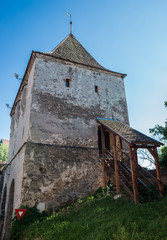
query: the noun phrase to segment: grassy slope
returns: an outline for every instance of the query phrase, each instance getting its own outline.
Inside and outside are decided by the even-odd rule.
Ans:
[[[87,240],[148,240],[167,240],[167,197],[162,198],[161,200],[150,203],[141,204],[137,205],[122,198],[114,201],[111,197],[105,197],[98,200],[93,200],[89,202],[82,204],[82,206],[78,208],[75,207],[67,213],[56,216],[52,216],[41,223],[34,223],[27,229],[26,233],[27,239],[34,239],[35,237],[39,237],[43,240],[78,240],[82,239]]]

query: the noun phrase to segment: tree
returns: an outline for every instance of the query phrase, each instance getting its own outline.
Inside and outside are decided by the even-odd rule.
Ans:
[[[0,144],[0,161],[7,161],[8,153],[8,148],[5,144],[1,143]]]
[[[154,128],[150,128],[149,130],[151,134],[152,133],[154,136],[158,136],[159,137],[161,141],[166,141],[167,139],[167,120],[166,118],[165,125],[164,127],[157,124]],[[164,102],[165,107],[167,107],[167,101]]]
[[[151,132],[154,136],[158,136],[160,140],[166,142],[167,140],[167,120],[166,118],[165,125],[164,127],[159,125],[155,125],[155,127],[150,129],[149,128],[150,134]],[[159,158],[161,167],[167,167],[167,145],[164,145],[160,150],[159,154]],[[164,104],[167,109],[167,101],[165,101]]]
[[[148,169],[152,169],[155,168],[155,161],[153,157],[148,150],[149,149],[143,148],[145,149],[141,148],[143,149],[138,149],[137,154],[138,152],[138,160],[140,165]]]
[[[160,152],[159,157],[161,167],[167,167],[167,145],[165,145],[161,148]]]

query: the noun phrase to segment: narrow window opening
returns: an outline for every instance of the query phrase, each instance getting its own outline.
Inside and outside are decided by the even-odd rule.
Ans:
[[[65,84],[66,87],[70,87],[70,79],[66,79]]]
[[[95,92],[98,93],[98,87],[99,86],[95,85]]]

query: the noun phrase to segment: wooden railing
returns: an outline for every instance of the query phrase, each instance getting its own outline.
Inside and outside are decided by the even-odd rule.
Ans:
[[[118,163],[119,175],[119,179],[120,183],[128,193],[133,200],[133,196],[132,177],[130,165],[129,156],[126,151],[122,150],[117,147],[117,151],[120,151],[118,157]],[[158,185],[158,181],[156,177],[155,177],[145,169],[143,168],[138,164],[137,167],[138,169],[137,174],[138,172],[137,181],[138,187],[141,186],[142,186],[149,190],[150,189],[149,186],[150,186],[154,187],[158,192],[159,190]],[[109,152],[106,148],[105,150],[105,161],[108,167],[109,167],[112,169],[113,173],[115,172],[114,165],[114,158],[111,152]],[[124,154],[125,156],[126,157],[122,157]],[[121,160],[120,157],[120,155],[121,156]],[[154,191],[153,194],[155,194]]]

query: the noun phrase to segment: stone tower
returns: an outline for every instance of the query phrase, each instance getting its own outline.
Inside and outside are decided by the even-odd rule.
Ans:
[[[8,166],[5,174],[3,190],[3,196],[1,202],[1,218],[4,222],[3,227],[3,234],[7,233],[14,213],[14,209],[19,207],[22,204],[34,205],[36,201],[45,204],[45,209],[50,209],[57,208],[68,202],[87,195],[93,192],[99,187],[104,185],[104,176],[102,160],[99,156],[98,134],[97,117],[117,119],[129,125],[124,84],[124,78],[126,75],[108,70],[100,65],[84,48],[76,39],[73,34],[69,34],[57,47],[50,52],[45,53],[33,51],[28,64],[21,84],[11,111],[11,124],[10,147],[8,161]]]

